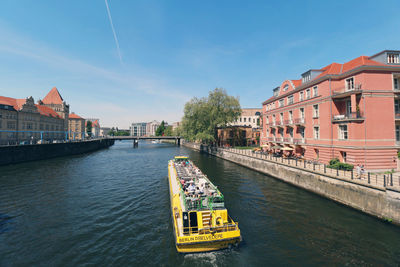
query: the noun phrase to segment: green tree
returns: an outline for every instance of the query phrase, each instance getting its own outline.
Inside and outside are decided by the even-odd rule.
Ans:
[[[89,137],[93,136],[92,135],[92,123],[91,121],[87,121],[86,124],[86,131]]]
[[[164,135],[165,136],[173,136],[173,133],[172,126],[168,126],[165,128]]]
[[[241,115],[241,110],[238,98],[228,95],[225,89],[217,88],[212,91],[210,91],[208,97],[199,99],[195,97],[185,104],[184,112],[184,116],[182,120],[182,134],[184,138],[190,141],[199,141],[208,143],[217,141],[217,135],[218,127],[225,127],[229,123],[234,121]]]
[[[165,123],[163,120],[160,125],[156,130],[155,134],[157,135],[155,136],[162,136],[164,134],[165,128]]]

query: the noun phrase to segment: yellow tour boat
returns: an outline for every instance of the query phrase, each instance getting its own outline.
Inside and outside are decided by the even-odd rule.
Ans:
[[[178,156],[169,161],[168,170],[171,206],[176,247],[178,252],[187,253],[212,251],[227,248],[233,245],[238,245],[241,240],[240,230],[237,223],[230,218],[224,204],[224,196],[196,166],[186,156]]]

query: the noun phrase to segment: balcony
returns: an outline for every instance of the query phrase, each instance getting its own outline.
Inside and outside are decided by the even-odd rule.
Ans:
[[[283,142],[289,143],[293,143],[293,138],[285,138],[284,137]]]
[[[332,121],[333,123],[338,122],[355,121],[362,121],[366,118],[364,118],[364,114],[361,112],[350,112],[352,113],[344,114],[335,115],[332,117]]]
[[[347,97],[353,94],[362,94],[361,85],[362,84],[357,84],[353,87],[355,88],[343,88],[335,90],[332,93],[332,99],[339,99]]]
[[[302,118],[295,118],[294,120],[294,124],[297,125],[304,125],[305,123],[305,118],[304,117]]]
[[[276,137],[276,142],[283,142],[283,138],[281,137]]]
[[[306,139],[305,138],[301,138],[299,139],[293,139],[293,143],[297,145],[301,144],[305,144],[306,143]]]
[[[284,123],[284,125],[292,125],[293,124],[293,120],[289,119],[290,120],[285,120]]]

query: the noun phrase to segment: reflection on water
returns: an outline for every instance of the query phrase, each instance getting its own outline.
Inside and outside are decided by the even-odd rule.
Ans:
[[[253,171],[223,160],[172,145],[141,142],[138,149],[133,149],[131,142],[118,142],[109,149],[82,155],[8,166],[0,168],[0,266],[21,265],[109,265],[214,266],[229,265],[233,266],[290,265],[390,265],[395,266],[400,264],[400,228],[382,222],[376,219]],[[238,222],[244,239],[239,248],[215,252],[183,255],[176,252],[172,231],[167,178],[167,161],[177,154],[188,154],[222,192],[231,216]]]

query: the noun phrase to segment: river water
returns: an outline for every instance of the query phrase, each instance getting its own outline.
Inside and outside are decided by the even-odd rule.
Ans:
[[[174,266],[286,266],[290,265],[325,266],[357,266],[364,265],[400,266],[400,228],[383,222],[356,211],[238,165],[184,148],[168,144],[153,144],[142,141],[137,149],[132,149],[132,142],[117,142],[111,148],[87,154],[0,167],[0,266]],[[176,252],[172,231],[167,174],[167,161],[178,154],[189,155],[198,167],[202,169],[219,188],[225,196],[226,205],[232,218],[238,221],[244,240],[238,248],[216,252],[184,255]]]

